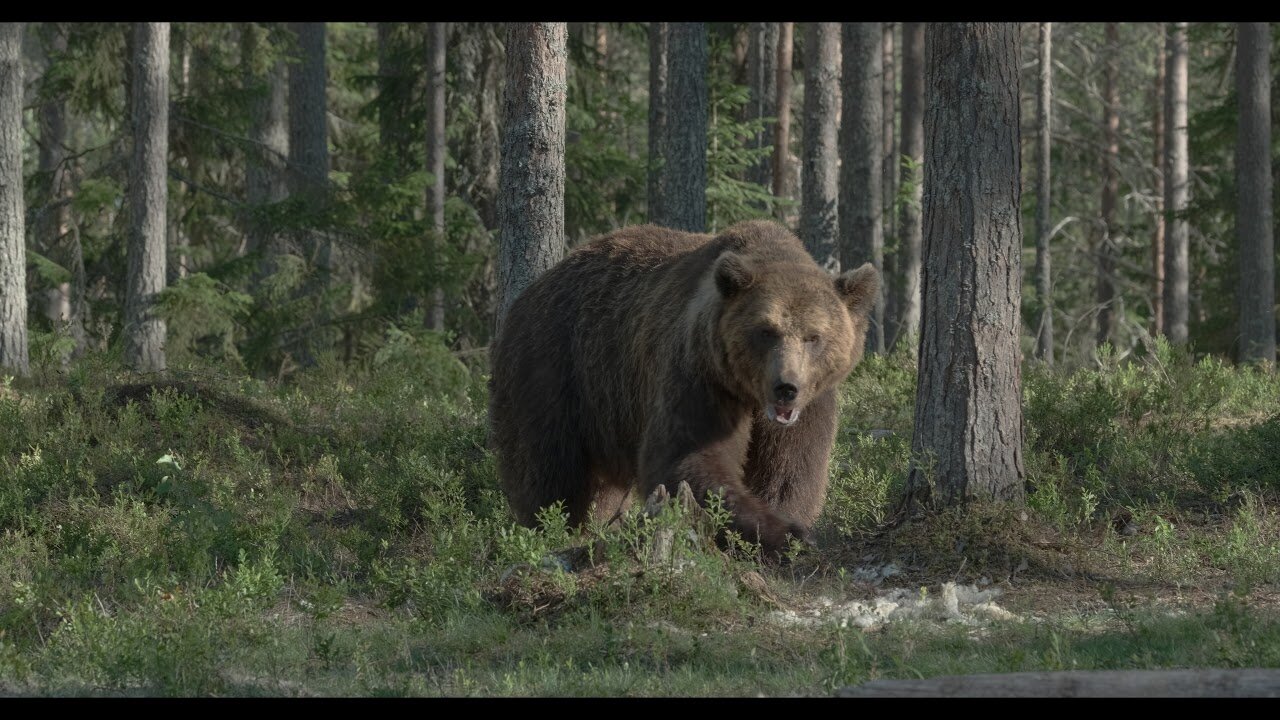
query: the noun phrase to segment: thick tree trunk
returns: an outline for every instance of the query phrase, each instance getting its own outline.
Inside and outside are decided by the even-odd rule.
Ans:
[[[807,23],[805,29],[805,80],[802,176],[802,201],[799,235],[818,264],[834,274],[840,271],[838,216],[838,199],[839,161],[837,121],[840,101],[840,23]]]
[[[1114,228],[1119,186],[1117,167],[1119,156],[1119,107],[1117,55],[1119,48],[1118,24],[1113,22],[1105,25],[1104,103],[1103,122],[1105,149],[1102,160],[1101,218],[1097,248],[1096,302],[1098,306],[1096,342],[1098,346],[1112,341],[1116,323],[1115,317],[1121,314],[1115,283],[1116,246]]]
[[[444,243],[445,221],[444,213],[445,199],[445,156],[447,149],[445,108],[446,70],[446,23],[428,23],[427,126],[427,170],[435,179],[428,193],[429,211],[434,232],[434,240],[432,257],[438,260],[441,255],[438,248]],[[443,288],[437,287],[432,290],[431,312],[428,327],[435,330],[444,330],[445,311]]]
[[[667,176],[662,164],[667,156],[666,142],[668,129],[667,103],[670,87],[669,58],[669,23],[652,22],[649,26],[650,73],[649,80],[648,137],[648,178],[647,215],[649,223],[659,223],[667,217],[665,180]]]
[[[1186,210],[1189,201],[1188,166],[1188,71],[1187,23],[1176,23],[1167,38],[1166,105],[1165,207],[1169,217],[1165,251],[1164,333],[1172,344],[1185,345],[1188,341],[1189,292],[1189,228],[1187,219],[1177,216]]]
[[[288,72],[284,57],[275,57],[267,29],[258,24],[246,23],[241,30],[241,48],[244,86],[252,92],[250,104],[250,138],[252,142],[246,158],[245,180],[247,204],[254,209],[284,200],[288,194],[286,166],[289,150],[289,129],[287,121],[288,91]],[[245,220],[246,250],[250,253],[262,253],[265,257],[259,271],[262,276],[271,272],[270,257],[284,251],[274,240],[266,224],[251,216]]]
[[[914,424],[913,457],[917,459],[909,478],[910,497],[917,503],[954,504],[973,497],[1020,502],[1024,495],[1023,438],[1021,402],[1020,307],[1021,267],[1020,193],[1019,25],[1015,23],[931,23],[928,27],[926,81],[929,102],[925,117],[924,209],[925,231],[924,306]]]
[[[133,29],[133,73],[132,88],[133,152],[129,183],[129,229],[127,286],[125,307],[124,356],[126,365],[140,372],[156,372],[165,370],[165,322],[155,313],[155,302],[166,283],[166,240],[169,79],[169,23],[135,23]]]
[[[28,350],[25,239],[25,209],[23,193],[22,148],[23,144],[22,121],[23,93],[22,43],[23,25],[19,23],[0,23],[0,368],[24,377],[30,372]]]
[[[777,87],[778,75],[776,70],[780,27],[779,23],[752,23],[750,29],[747,70],[750,95],[747,116],[751,119],[768,118],[761,131],[750,142],[751,149],[760,149],[772,145],[777,119]],[[772,156],[765,156],[749,173],[748,180],[766,187],[772,187]]]
[[[666,106],[678,112],[668,112],[666,138],[661,147],[665,154],[660,163],[664,213],[657,222],[670,228],[703,233],[706,229],[707,148],[709,96],[707,78],[709,57],[707,30],[704,23],[671,23],[668,30],[668,60],[669,82]]]
[[[773,195],[782,198],[789,197],[790,137],[793,38],[794,22],[780,23],[778,46],[778,59],[776,64],[777,120],[775,127],[773,162]]]
[[[298,60],[289,64],[289,169],[288,176],[290,196],[299,200],[310,216],[322,213],[329,199],[328,176],[330,165],[327,141],[327,105],[326,28],[324,23],[290,23],[289,28],[297,38]],[[328,233],[308,229],[297,239],[300,252],[315,275],[302,292],[323,297],[329,287],[336,270],[333,246]],[[299,335],[289,345],[300,365],[309,366],[316,363],[315,352],[333,347],[336,339],[326,326],[332,313],[328,301],[322,299],[318,305],[307,336]]]
[[[1240,23],[1238,27],[1237,70],[1237,97],[1240,104],[1236,154],[1239,254],[1240,362],[1266,361],[1275,363],[1276,358],[1276,305],[1274,227],[1271,163],[1270,27],[1268,23]]]
[[[1036,357],[1052,367],[1054,360],[1053,301],[1050,245],[1051,221],[1051,177],[1052,77],[1052,23],[1039,23],[1039,73],[1037,115],[1038,139],[1037,174],[1036,257],[1035,271],[1037,298],[1041,311],[1036,334]]]
[[[899,187],[899,175],[900,161],[895,129],[897,114],[896,60],[894,46],[895,23],[884,23],[882,30],[882,64],[883,68],[882,109],[883,134],[882,138],[883,160],[882,164],[883,220],[883,234],[886,248],[892,249],[897,247],[897,214],[895,210],[895,203]],[[884,325],[884,344],[886,351],[891,343],[892,329],[897,327],[898,264],[896,253],[887,250],[884,257],[884,267],[881,277],[880,293],[884,303],[883,321]]]
[[[923,187],[920,169],[924,159],[924,143],[923,120],[925,109],[924,80],[925,50],[925,23],[903,23],[902,100],[901,153],[903,164],[902,181],[910,185],[911,193],[902,206],[898,228],[899,246],[899,266],[902,270],[898,325],[893,343],[916,336],[920,332],[921,304],[921,256],[922,234],[921,207]]]
[[[500,185],[502,192],[499,205],[500,235],[497,273],[499,298],[494,337],[498,337],[507,310],[526,286],[561,259],[565,251],[564,226],[564,172],[567,30],[564,23],[510,23],[507,38],[506,95],[503,107],[503,130]]]
[[[169,198],[174,206],[167,214],[166,284],[171,285],[186,277],[189,264],[190,236],[182,224],[183,210],[187,205],[188,190],[185,184],[179,184]],[[191,42],[183,25],[179,23],[178,30],[171,38],[172,61],[176,81],[170,91],[174,104],[180,106],[185,102],[190,92],[192,55]],[[182,175],[197,181],[198,175],[194,170],[198,160],[190,150],[190,143],[186,136],[186,126],[181,122],[175,126],[170,145],[175,157],[174,165]]]
[[[1164,262],[1166,231],[1165,202],[1165,171],[1164,160],[1166,129],[1165,101],[1166,67],[1166,29],[1164,23],[1156,23],[1157,29],[1156,72],[1153,103],[1154,113],[1153,123],[1155,180],[1153,189],[1155,209],[1153,227],[1152,256],[1153,278],[1153,334],[1160,334],[1164,327]]]
[[[848,269],[870,261],[883,276],[882,153],[882,35],[880,23],[843,23],[841,40],[842,68],[840,143],[840,184],[839,219],[841,266]],[[867,350],[874,352],[884,352],[884,305],[883,296],[876,302],[871,315],[872,323],[867,335]]]

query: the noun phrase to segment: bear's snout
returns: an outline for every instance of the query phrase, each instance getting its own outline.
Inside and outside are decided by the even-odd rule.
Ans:
[[[794,402],[798,394],[798,388],[793,384],[783,382],[776,385],[774,389],[775,398],[781,403],[789,403]]]

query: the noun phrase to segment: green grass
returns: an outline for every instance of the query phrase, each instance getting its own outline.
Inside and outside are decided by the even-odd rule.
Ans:
[[[98,356],[0,388],[0,694],[756,695],[822,694],[869,678],[1028,670],[1280,665],[1280,523],[1274,510],[1280,497],[1280,378],[1189,358],[1160,345],[1144,360],[1061,374],[1028,366],[1025,377],[1029,501],[1026,509],[972,507],[885,532],[877,529],[899,497],[909,465],[915,368],[905,356],[869,357],[842,389],[842,425],[817,547],[780,566],[759,564],[747,546],[726,555],[705,540],[723,514],[701,520],[675,507],[652,519],[633,513],[619,528],[573,531],[554,510],[539,531],[513,525],[485,444],[484,381],[453,359],[436,338],[400,333],[364,368],[325,362],[283,386],[193,365],[150,388]],[[820,596],[861,598],[874,591],[847,580],[864,558],[899,562],[905,571],[888,583],[911,587],[992,577],[1026,621],[961,625],[911,620],[868,632],[856,628],[783,626],[770,619],[775,601],[748,588],[745,574],[758,571],[783,604],[803,605]],[[569,547],[583,548],[598,564],[564,569],[551,557]],[[648,554],[658,531],[674,532],[673,557],[654,561]]]

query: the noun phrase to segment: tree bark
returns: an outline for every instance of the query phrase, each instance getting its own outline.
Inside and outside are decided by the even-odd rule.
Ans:
[[[748,81],[750,92],[748,115],[750,119],[767,119],[762,129],[751,141],[750,148],[759,149],[772,145],[778,114],[777,72],[778,50],[780,27],[779,23],[752,23],[750,31],[748,58]],[[749,180],[765,187],[770,187],[772,183],[772,156],[762,157],[749,174]]]
[[[774,149],[772,165],[773,173],[773,194],[780,198],[788,198],[789,188],[788,178],[789,174],[791,103],[793,32],[794,22],[780,23],[778,46],[778,58],[776,66],[777,116],[774,138]],[[779,213],[785,212],[780,208]]]
[[[165,370],[165,321],[156,314],[155,301],[166,285],[166,239],[169,82],[169,41],[170,27],[168,23],[135,23],[133,29],[133,77],[132,86],[133,150],[129,181],[130,221],[124,339],[124,357],[126,365],[139,372],[158,372]]]
[[[799,234],[810,253],[821,267],[833,273],[840,272],[838,216],[838,199],[839,161],[837,120],[840,102],[840,23],[807,23],[805,29],[805,78],[802,177],[802,201]]]
[[[458,78],[457,86],[459,95],[471,99],[476,109],[477,123],[467,125],[467,139],[459,145],[459,166],[466,168],[465,181],[458,182],[463,173],[455,173],[448,180],[454,184],[456,194],[470,201],[487,229],[496,229],[499,164],[499,88],[502,76],[502,54],[495,23],[465,23],[456,35],[455,55]]]
[[[427,139],[426,150],[427,170],[435,179],[428,192],[429,212],[434,233],[431,256],[437,263],[441,255],[439,249],[445,240],[445,157],[447,150],[446,125],[446,23],[428,23],[427,126]],[[443,288],[437,287],[433,289],[428,328],[440,331],[444,330],[445,313]]]
[[[669,82],[666,106],[679,112],[668,112],[666,138],[660,146],[664,153],[660,166],[664,213],[658,218],[658,223],[671,228],[693,232],[706,232],[707,145],[709,97],[707,79],[709,57],[707,30],[704,23],[671,23],[668,32],[668,60]]]
[[[885,307],[883,313],[885,348],[889,347],[892,337],[889,331],[897,325],[898,264],[896,254],[891,250],[897,247],[897,214],[895,210],[895,201],[897,196],[900,162],[895,131],[897,112],[896,102],[897,96],[894,42],[894,23],[884,23],[882,30],[882,63],[884,76],[882,92],[882,118],[883,124],[882,147],[884,153],[882,166],[883,218],[883,231],[885,246],[890,249],[885,254],[880,291]]]
[[[284,57],[277,57],[271,46],[270,32],[259,24],[247,23],[241,28],[241,48],[244,86],[252,92],[250,103],[250,150],[246,156],[245,185],[247,203],[254,210],[284,200],[288,194],[286,163],[289,152],[289,129],[287,119],[288,93],[288,72]],[[249,253],[262,253],[265,257],[260,265],[259,276],[272,272],[270,256],[282,253],[283,249],[273,240],[268,225],[250,215],[244,223],[247,235],[246,248]]]
[[[1153,120],[1155,181],[1153,190],[1155,209],[1153,227],[1152,258],[1153,274],[1153,334],[1160,334],[1164,327],[1164,262],[1166,231],[1165,202],[1165,175],[1164,160],[1166,129],[1165,101],[1166,67],[1166,28],[1164,23],[1156,23],[1157,28],[1156,73],[1154,88],[1154,116]]]
[[[327,107],[326,98],[327,72],[325,59],[326,29],[324,23],[290,23],[290,29],[296,34],[300,54],[299,61],[289,65],[289,171],[288,176],[290,194],[303,199],[306,206],[318,210],[323,204],[328,192],[328,175],[330,164],[327,142]],[[330,269],[331,249],[328,241],[318,233],[310,233],[303,246],[310,263],[326,274]]]
[[[1051,201],[1052,54],[1052,23],[1039,23],[1039,75],[1037,113],[1038,141],[1037,172],[1036,259],[1035,271],[1037,298],[1041,311],[1036,334],[1036,357],[1052,367],[1054,360],[1053,300],[1050,245],[1052,228]]]
[[[502,190],[499,206],[500,237],[497,273],[499,297],[494,336],[498,336],[508,309],[524,288],[563,257],[565,250],[564,227],[564,173],[567,31],[565,23],[510,23],[507,36],[506,95],[503,107],[503,131],[500,182]]]
[[[25,207],[23,195],[22,147],[23,67],[22,43],[23,27],[22,23],[0,23],[0,368],[24,377],[30,373],[28,349],[25,238]]]
[[[913,464],[908,485],[912,503],[955,504],[974,497],[1020,502],[1024,496],[1023,436],[1021,403],[1020,308],[1021,266],[1020,189],[1019,25],[1015,23],[932,23],[928,25],[926,80],[929,102],[925,117],[924,209],[925,231],[924,306],[914,423]]]
[[[649,26],[649,42],[650,62],[648,124],[648,178],[647,215],[649,223],[660,223],[667,215],[666,201],[666,174],[662,166],[667,151],[665,146],[668,128],[667,104],[670,84],[669,63],[669,23],[652,22]]]
[[[903,163],[902,182],[910,185],[911,193],[902,206],[898,228],[899,248],[899,266],[902,272],[900,298],[897,306],[899,313],[894,345],[902,339],[915,337],[920,331],[921,303],[921,256],[922,234],[921,206],[923,187],[920,170],[924,157],[924,142],[923,119],[925,108],[924,83],[925,48],[925,23],[903,23],[902,100],[901,154]]]
[[[1268,23],[1239,23],[1237,34],[1237,97],[1240,104],[1236,154],[1239,252],[1240,362],[1276,361],[1276,305],[1274,227],[1271,163],[1270,27]]]
[[[840,143],[840,181],[839,218],[841,265],[845,269],[857,267],[864,262],[870,262],[883,277],[882,152],[882,32],[880,23],[843,23],[841,40],[842,68]],[[884,352],[884,303],[881,295],[871,313],[871,326],[867,335],[867,351]]]
[[[1105,149],[1102,160],[1101,218],[1097,248],[1097,270],[1096,301],[1098,306],[1096,342],[1098,346],[1112,341],[1119,309],[1115,306],[1120,300],[1116,293],[1115,280],[1116,249],[1114,236],[1115,216],[1119,187],[1117,168],[1119,157],[1119,102],[1116,57],[1119,50],[1118,23],[1105,23],[1104,102],[1103,121]]]
[[[1165,207],[1169,215],[1165,251],[1164,333],[1172,344],[1185,345],[1188,341],[1189,292],[1189,222],[1179,215],[1185,211],[1189,201],[1188,166],[1188,74],[1187,23],[1176,23],[1167,38],[1166,100]]]

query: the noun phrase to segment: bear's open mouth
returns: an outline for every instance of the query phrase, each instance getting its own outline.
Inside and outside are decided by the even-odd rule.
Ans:
[[[766,406],[766,415],[769,419],[777,422],[783,425],[790,425],[797,421],[800,415],[800,409],[793,407],[785,407],[775,404],[770,404]]]

